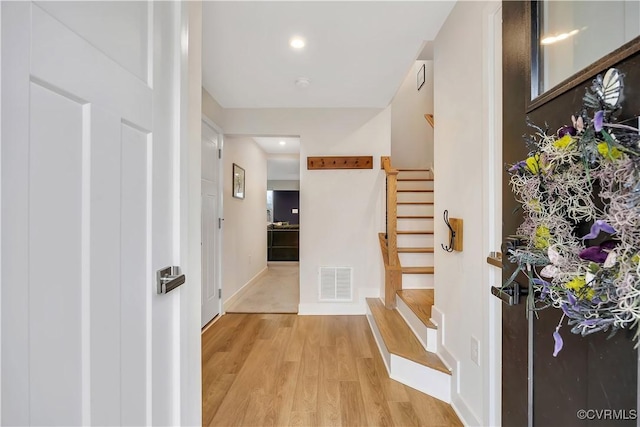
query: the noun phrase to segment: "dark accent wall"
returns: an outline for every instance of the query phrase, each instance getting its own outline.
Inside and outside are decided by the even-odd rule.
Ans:
[[[299,209],[299,191],[273,191],[274,222],[288,222],[291,224],[299,224],[299,214],[293,214],[291,209]]]

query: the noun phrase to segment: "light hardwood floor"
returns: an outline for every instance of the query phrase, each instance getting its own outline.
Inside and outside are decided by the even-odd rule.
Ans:
[[[372,426],[462,426],[450,405],[389,379],[365,317],[361,316],[302,316],[282,314],[227,314],[205,331],[202,337],[203,426],[342,426],[349,427]]]

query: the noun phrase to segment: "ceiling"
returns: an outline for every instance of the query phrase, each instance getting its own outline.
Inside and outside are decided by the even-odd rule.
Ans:
[[[253,137],[254,141],[260,146],[265,153],[270,154],[297,154],[300,150],[300,139],[297,137]],[[282,142],[286,143],[283,145],[280,143]]]
[[[344,108],[355,107],[384,108],[390,103],[410,67],[421,52],[426,41],[433,40],[454,5],[453,1],[262,1],[255,2],[236,1],[203,1],[203,87],[225,108]],[[306,46],[298,52],[288,45],[293,35],[305,38]],[[295,80],[301,77],[309,78],[310,84],[307,88],[296,87]]]

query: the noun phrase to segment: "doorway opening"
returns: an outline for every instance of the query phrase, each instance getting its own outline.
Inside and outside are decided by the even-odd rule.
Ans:
[[[225,293],[230,298],[224,298],[224,311],[228,313],[297,313],[299,302],[300,216],[300,138],[293,136],[229,136],[225,138],[225,168],[234,163],[245,169],[245,198],[240,199],[229,196],[225,203],[225,239],[224,243],[225,261],[230,254],[235,254],[225,265],[224,279]]]

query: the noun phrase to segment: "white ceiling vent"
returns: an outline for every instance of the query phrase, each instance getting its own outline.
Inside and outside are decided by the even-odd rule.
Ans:
[[[352,301],[352,267],[320,267],[319,301]]]

